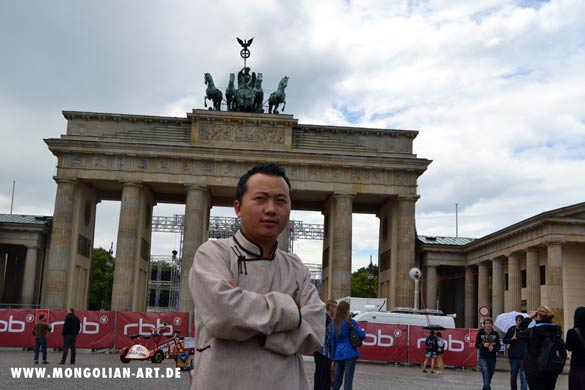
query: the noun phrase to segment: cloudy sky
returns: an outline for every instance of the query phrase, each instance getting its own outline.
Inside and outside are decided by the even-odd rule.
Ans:
[[[16,181],[14,213],[52,215],[54,202],[56,158],[50,153],[42,138],[57,138],[66,131],[62,110],[177,116],[203,106],[203,73],[212,73],[218,85],[227,85],[227,75],[242,66],[235,37],[254,39],[248,64],[257,72],[263,72],[265,89],[274,89],[282,76],[289,75],[286,113],[293,114],[302,123],[419,130],[414,146],[417,155],[434,161],[419,180],[420,199],[417,203],[417,231],[423,235],[455,236],[455,204],[459,205],[459,236],[479,237],[544,211],[585,201],[585,1],[573,0],[311,1],[118,1],[0,1],[0,213],[10,212],[12,181]],[[354,215],[354,269],[367,263],[369,255],[377,256],[377,218],[366,215]],[[98,207],[95,246],[108,247],[116,238],[119,203],[103,201]],[[174,234],[156,234],[153,239],[153,254],[168,254],[180,241]],[[320,242],[299,241],[295,248],[307,262],[320,262]],[[322,224],[320,213],[294,213],[293,218]],[[154,215],[183,213],[179,206],[158,205]],[[214,215],[233,215],[231,210],[212,209]]]

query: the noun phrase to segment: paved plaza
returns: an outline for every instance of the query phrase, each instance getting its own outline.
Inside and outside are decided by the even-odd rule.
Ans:
[[[33,352],[25,352],[20,349],[0,348],[0,389],[58,389],[62,390],[73,389],[106,389],[110,390],[121,389],[125,390],[138,388],[142,390],[155,389],[190,389],[187,374],[183,372],[181,378],[166,379],[160,378],[101,379],[91,378],[34,379],[12,378],[12,372],[15,368],[28,367],[46,368],[46,374],[52,373],[54,369],[76,367],[80,370],[87,369],[108,373],[110,368],[129,367],[134,374],[145,373],[147,368],[160,368],[159,375],[165,375],[168,369],[174,368],[174,360],[165,360],[160,366],[147,362],[133,362],[126,366],[119,362],[118,354],[94,353],[84,350],[78,352],[77,365],[73,366],[69,365],[61,366],[57,364],[61,353],[50,351],[48,358],[50,365],[33,365]],[[454,390],[475,389],[482,389],[481,374],[475,370],[447,369],[444,375],[434,374],[423,374],[418,367],[408,367],[371,363],[358,363],[353,388],[357,390],[390,389]],[[509,390],[509,371],[497,371],[492,386],[493,390]],[[314,369],[312,358],[306,356],[305,361],[306,369],[311,382]],[[567,375],[561,375],[557,383],[557,389],[567,389]],[[507,369],[506,360],[498,360],[499,369]]]

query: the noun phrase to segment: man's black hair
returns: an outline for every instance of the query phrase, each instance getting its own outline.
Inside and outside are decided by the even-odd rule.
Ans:
[[[255,174],[259,173],[272,176],[282,177],[288,185],[289,191],[289,195],[291,191],[291,184],[289,179],[286,175],[285,169],[275,163],[270,162],[256,166],[248,170],[244,175],[240,177],[237,187],[236,192],[236,199],[241,205],[244,193],[247,191],[247,184],[250,177]]]

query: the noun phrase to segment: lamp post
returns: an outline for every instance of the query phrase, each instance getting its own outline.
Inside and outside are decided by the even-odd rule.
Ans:
[[[373,270],[372,255],[370,255],[370,262],[368,268],[368,277],[367,275],[368,281],[368,287],[370,294],[368,294],[372,297],[374,297],[374,290],[373,281],[375,277],[374,273],[373,275]]]
[[[112,241],[110,249],[108,251],[108,258],[106,261],[107,276],[106,281],[106,286],[104,300],[102,300],[102,310],[105,310],[105,301],[108,301],[108,298],[110,290],[110,285],[113,280],[112,276],[110,278],[113,265],[113,243]]]

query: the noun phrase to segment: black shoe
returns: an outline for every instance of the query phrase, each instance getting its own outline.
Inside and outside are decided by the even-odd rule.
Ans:
[[[49,362],[45,360],[44,359],[43,364],[49,364]]]
[[[34,364],[39,364],[38,360],[36,360],[35,359]]]
[[[74,365],[77,364],[73,361],[69,363],[72,365]]]
[[[64,361],[60,361],[59,363],[60,365],[64,365],[67,363]]]

